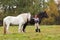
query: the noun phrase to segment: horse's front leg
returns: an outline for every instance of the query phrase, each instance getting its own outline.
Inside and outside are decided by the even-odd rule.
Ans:
[[[18,31],[19,33],[22,32],[22,24],[19,24]]]
[[[23,26],[22,30],[23,30],[24,33],[25,31],[25,29],[27,25],[27,24],[26,22]]]

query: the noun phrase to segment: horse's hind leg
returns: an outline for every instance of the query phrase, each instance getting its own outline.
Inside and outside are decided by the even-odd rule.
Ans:
[[[4,32],[5,35],[6,33],[6,26],[5,22],[3,22]]]
[[[8,31],[9,27],[10,24],[7,24],[6,31],[8,33],[9,33],[9,29]]]

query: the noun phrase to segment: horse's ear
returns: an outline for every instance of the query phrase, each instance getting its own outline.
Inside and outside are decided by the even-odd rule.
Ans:
[[[46,11],[43,12],[46,13]]]

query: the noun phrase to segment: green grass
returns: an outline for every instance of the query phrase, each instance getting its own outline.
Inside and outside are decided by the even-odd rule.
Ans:
[[[41,32],[40,33],[36,33],[34,27],[35,26],[27,26],[26,31],[26,33],[18,33],[18,25],[17,27],[15,26],[11,26],[9,30],[10,33],[5,35],[3,33],[3,27],[0,27],[0,40],[60,40],[60,26],[58,25],[42,25],[40,26]]]

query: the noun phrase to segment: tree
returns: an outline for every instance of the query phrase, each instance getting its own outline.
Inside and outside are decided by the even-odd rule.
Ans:
[[[44,9],[47,11],[47,12],[49,16],[49,18],[43,22],[50,24],[56,24],[56,22],[55,18],[59,16],[58,9],[57,10],[57,5],[56,5],[54,0],[49,0],[47,4],[47,8]]]

